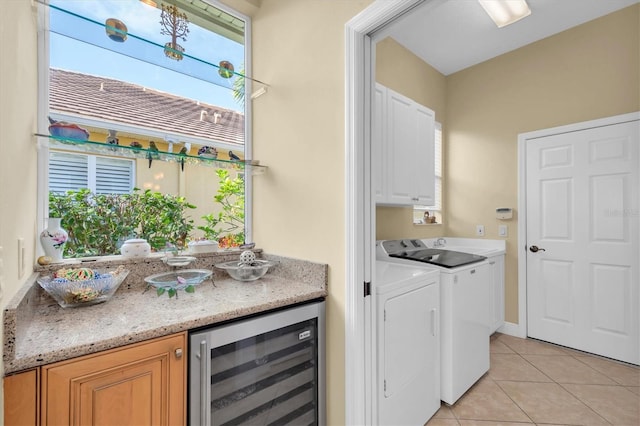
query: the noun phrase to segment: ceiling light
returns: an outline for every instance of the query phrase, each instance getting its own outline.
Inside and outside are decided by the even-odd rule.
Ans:
[[[525,0],[477,0],[499,28],[509,25],[531,14],[531,11]]]

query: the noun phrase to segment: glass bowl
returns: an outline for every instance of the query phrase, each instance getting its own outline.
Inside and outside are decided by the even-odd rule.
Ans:
[[[182,290],[189,286],[195,286],[210,278],[214,271],[203,269],[188,269],[161,273],[149,276],[143,279],[150,285],[159,288]]]
[[[130,272],[126,270],[119,269],[114,271],[103,271],[97,270],[93,271],[94,278],[82,280],[75,280],[67,278],[52,276],[41,277],[37,279],[39,285],[64,308],[86,306],[104,302],[110,299]],[[69,269],[71,274],[78,270]]]
[[[196,260],[196,258],[195,257],[187,256],[169,256],[171,257],[166,257],[161,260],[166,264],[170,266],[179,267],[186,266]]]
[[[214,267],[224,270],[234,279],[240,281],[253,281],[259,279],[265,275],[270,267],[276,265],[277,262],[266,260],[256,260],[250,263],[241,263],[238,261],[233,261],[217,264]]]

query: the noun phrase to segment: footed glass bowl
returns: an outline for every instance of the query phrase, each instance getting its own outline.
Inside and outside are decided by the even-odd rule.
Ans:
[[[217,264],[214,267],[224,270],[234,279],[240,281],[252,281],[257,280],[265,275],[270,267],[276,265],[277,262],[266,260],[256,260],[250,263],[241,263],[238,261],[233,261]]]
[[[95,270],[93,279],[81,280],[73,280],[65,278],[50,276],[37,278],[38,284],[64,308],[86,306],[104,302],[110,299],[127,276],[129,272],[128,270],[104,271]]]
[[[144,278],[145,282],[157,288],[173,289],[178,290],[183,290],[189,286],[195,286],[200,284],[212,276],[213,271],[202,269],[189,269],[187,270],[181,270],[156,274]]]

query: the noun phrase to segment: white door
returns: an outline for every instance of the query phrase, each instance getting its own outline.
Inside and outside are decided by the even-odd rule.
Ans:
[[[640,365],[639,256],[639,139],[639,121],[623,123],[579,130],[526,140],[527,294],[527,336]]]

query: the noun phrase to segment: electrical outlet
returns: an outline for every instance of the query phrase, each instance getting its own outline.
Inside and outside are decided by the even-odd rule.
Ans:
[[[485,230],[484,225],[476,225],[476,235],[479,236],[484,236],[485,234]]]
[[[498,228],[498,236],[503,237],[507,237],[508,235],[508,226],[506,225],[499,225]]]

